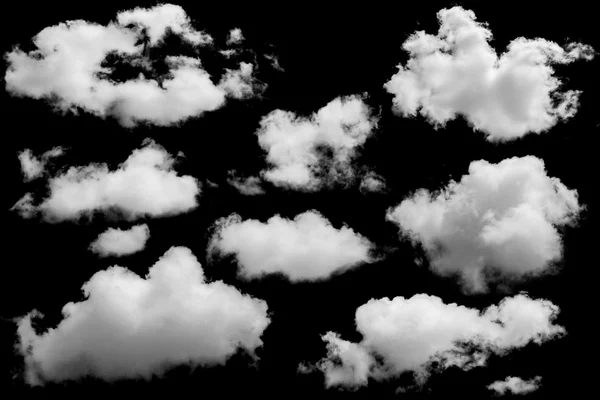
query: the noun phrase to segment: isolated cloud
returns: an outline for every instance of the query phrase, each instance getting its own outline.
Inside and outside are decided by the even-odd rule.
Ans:
[[[369,172],[362,177],[359,189],[363,192],[380,192],[384,191],[386,186],[385,181],[382,177],[372,172]]]
[[[487,283],[492,280],[491,273],[496,274],[496,279],[509,280],[540,274],[548,271],[552,262],[562,258],[562,242],[557,227],[574,222],[582,208],[578,201],[576,190],[570,190],[558,179],[547,175],[543,161],[533,156],[506,159],[495,165],[483,160],[471,162],[468,174],[463,176],[459,183],[451,181],[445,189],[434,193],[421,189],[403,201],[395,208],[388,211],[387,218],[400,226],[402,235],[411,239],[414,244],[421,243],[427,254],[434,271],[442,275],[458,275],[463,279],[466,290],[479,292],[487,290]]]
[[[25,181],[28,182],[41,176],[44,172],[46,164],[53,158],[60,156],[64,153],[64,149],[60,147],[56,147],[42,154],[39,158],[33,155],[32,151],[30,149],[26,149],[19,153],[18,156],[21,166],[22,173]]]
[[[357,150],[371,134],[375,124],[368,108],[358,96],[336,98],[310,117],[300,117],[291,112],[275,110],[263,118],[260,123],[261,127],[256,133],[261,147],[268,153],[266,158],[271,167],[262,173],[264,178],[276,185],[298,189],[315,190],[332,181],[345,181],[354,177],[351,162]]]
[[[7,91],[14,95],[49,100],[59,110],[76,112],[77,107],[103,118],[115,117],[125,126],[130,127],[142,122],[163,126],[171,125],[216,109],[224,105],[227,95],[234,97],[246,97],[252,93],[249,76],[252,72],[251,64],[241,64],[239,71],[228,71],[219,84],[214,84],[209,75],[202,67],[199,59],[182,55],[166,57],[165,61],[170,70],[165,76],[157,77],[145,54],[147,48],[159,45],[167,29],[196,47],[213,42],[210,36],[193,28],[189,18],[179,5],[163,4],[149,9],[139,8],[118,13],[115,21],[105,26],[81,20],[72,21],[45,28],[32,39],[37,50],[27,53],[18,48],[6,54],[8,68],[5,77]],[[116,82],[105,76],[114,70],[101,64],[111,52],[145,70],[137,79],[131,79],[124,82]]]
[[[565,334],[564,328],[552,323],[560,309],[548,300],[534,300],[524,295],[520,295],[503,299],[498,306],[487,307],[483,312],[455,304],[444,304],[440,298],[424,294],[418,294],[408,299],[402,298],[371,300],[356,310],[356,325],[363,338],[359,344],[343,340],[337,333],[329,332],[322,336],[328,347],[328,355],[315,366],[325,374],[327,386],[342,386],[355,387],[367,384],[370,378],[378,380],[396,376],[405,371],[415,371],[421,384],[428,378],[428,367],[437,361],[440,369],[455,366],[466,370],[484,365],[491,353],[501,355],[532,342],[539,344]]]
[[[90,246],[90,250],[98,254],[103,257],[110,256],[123,256],[132,254],[140,251],[144,249],[147,241],[151,235],[147,224],[142,224],[133,226],[127,230],[111,228],[102,233],[98,237]]]
[[[40,205],[34,205],[32,195],[28,193],[12,207],[26,218],[41,213],[47,221],[75,220],[98,211],[107,213],[116,211],[122,214],[124,218],[131,220],[144,216],[165,216],[186,212],[198,206],[197,197],[200,191],[199,184],[196,179],[190,176],[178,176],[173,169],[174,160],[165,149],[153,142],[146,140],[143,147],[132,152],[128,159],[115,170],[111,171],[106,164],[93,164],[83,167],[72,167],[64,173],[49,180],[49,196]]]
[[[277,215],[271,218],[265,223],[251,219],[243,221],[240,216],[235,214],[217,221],[215,234],[211,241],[210,250],[223,254],[235,254],[240,267],[239,274],[248,279],[260,277],[266,274],[281,273],[292,281],[313,280],[324,279],[360,263],[372,261],[369,252],[373,245],[368,240],[346,226],[337,229],[326,219],[315,211],[307,211],[290,220]]]
[[[241,194],[248,195],[257,195],[265,193],[261,186],[261,182],[260,178],[252,176],[248,177],[244,179],[232,175],[227,181],[231,185],[237,189]]]
[[[244,39],[244,37],[240,28],[233,28],[229,33],[226,43],[228,45],[241,43]]]
[[[184,247],[172,247],[150,269],[145,279],[118,265],[96,273],[82,288],[86,300],[66,304],[63,309],[64,319],[54,328],[38,335],[32,326],[32,318],[39,315],[34,311],[18,321],[19,348],[25,358],[27,382],[32,385],[53,381],[57,382],[91,376],[109,381],[131,378],[149,378],[155,374],[160,374],[170,367],[183,364],[202,365],[222,364],[241,347],[252,354],[262,343],[260,337],[270,321],[266,302],[241,293],[235,288],[220,281],[207,282],[200,264],[190,250]]]
[[[513,394],[523,394],[530,393],[537,390],[540,384],[541,379],[540,375],[530,380],[526,381],[521,378],[517,377],[512,377],[508,376],[504,381],[497,381],[489,385],[487,388],[494,391],[499,394],[503,395],[509,392]]]
[[[517,38],[510,43],[506,52],[498,55],[489,43],[493,35],[485,24],[476,21],[475,13],[457,6],[450,9],[444,9],[438,12],[440,27],[437,35],[428,34],[423,31],[415,32],[403,45],[403,49],[409,53],[410,59],[384,86],[394,96],[394,110],[405,116],[415,116],[418,112],[438,128],[460,115],[465,118],[473,128],[484,132],[490,141],[512,140],[530,132],[539,133],[546,131],[561,120],[566,120],[576,114],[580,90],[559,91],[562,82],[554,75],[552,64],[567,64],[581,58],[591,60],[595,51],[589,46],[573,42],[564,48],[555,43],[540,38],[534,39]]]

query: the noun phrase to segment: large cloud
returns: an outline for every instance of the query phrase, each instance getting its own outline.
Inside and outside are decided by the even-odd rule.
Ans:
[[[140,225],[136,225],[127,230],[111,228],[100,234],[94,242],[90,244],[90,250],[104,257],[109,256],[123,256],[132,254],[143,250],[150,236],[150,232],[146,223]]]
[[[336,273],[358,264],[372,260],[369,254],[372,244],[365,238],[346,226],[336,230],[329,221],[315,211],[308,211],[296,216],[293,221],[277,216],[272,217],[265,223],[252,219],[242,221],[241,217],[235,214],[217,222],[215,234],[209,248],[222,254],[235,254],[240,268],[240,274],[249,279],[272,273],[282,273],[292,281],[325,279]]]
[[[22,174],[26,182],[36,179],[43,175],[47,163],[53,158],[61,156],[64,152],[64,149],[60,147],[56,147],[42,154],[41,157],[36,157],[30,149],[26,149],[18,154],[18,158],[21,165]]]
[[[494,391],[498,394],[503,395],[509,392],[513,394],[523,394],[530,393],[538,389],[541,381],[541,377],[537,376],[530,380],[526,381],[521,378],[517,377],[512,377],[508,376],[504,381],[497,381],[489,385],[487,388]]]
[[[222,364],[241,347],[252,354],[262,343],[260,337],[270,321],[265,302],[240,293],[237,289],[220,281],[207,282],[201,266],[190,250],[184,247],[173,247],[165,253],[143,278],[118,265],[97,273],[82,287],[86,300],[66,304],[63,309],[64,319],[54,328],[38,335],[32,326],[32,317],[38,316],[35,311],[22,318],[18,323],[19,347],[26,360],[26,376],[28,384],[41,384],[45,382],[70,380],[91,376],[110,381],[129,378],[147,378],[163,372],[168,368],[179,364],[206,365]]]
[[[197,206],[197,197],[200,191],[199,184],[196,179],[190,176],[178,176],[173,169],[174,160],[165,149],[151,141],[145,141],[145,146],[134,151],[118,169],[111,171],[106,164],[94,164],[83,167],[72,167],[65,172],[49,180],[50,195],[39,205],[33,205],[33,197],[29,192],[12,207],[26,217],[31,217],[41,212],[47,221],[74,220],[97,211],[106,212],[118,211],[127,219],[131,220],[144,216],[160,216],[171,215],[189,211]]]
[[[498,306],[491,306],[482,312],[455,304],[444,304],[440,298],[423,294],[418,294],[408,299],[402,298],[371,300],[356,310],[356,327],[363,337],[361,343],[353,343],[342,339],[338,334],[330,332],[322,336],[328,345],[328,355],[314,367],[325,373],[326,386],[343,386],[354,387],[368,384],[369,379],[384,379],[398,375],[405,371],[415,371],[422,384],[428,375],[428,366],[435,361],[441,369],[453,366],[465,369],[483,366],[491,353],[502,355],[533,342],[539,344],[565,334],[564,328],[553,323],[559,308],[547,300],[534,300],[524,295],[519,295],[502,300]]]
[[[548,130],[560,120],[566,120],[577,112],[579,91],[573,90],[560,92],[561,81],[554,76],[553,63],[567,64],[581,58],[590,60],[594,55],[593,48],[575,42],[563,48],[557,44],[540,38],[534,39],[517,38],[510,43],[507,51],[499,56],[489,44],[492,34],[485,24],[477,22],[475,14],[460,7],[440,10],[438,16],[440,27],[438,34],[434,35],[419,31],[410,36],[402,47],[411,55],[405,66],[399,65],[399,71],[385,84],[385,88],[394,95],[394,109],[405,116],[414,116],[419,112],[437,127],[461,115],[477,130],[484,131],[489,141],[514,139],[531,132],[538,133]]]
[[[185,56],[170,56],[165,59],[170,69],[166,76],[158,78],[150,77],[154,73],[144,55],[146,48],[159,45],[167,29],[194,46],[199,46],[213,41],[210,36],[193,28],[187,15],[179,5],[165,4],[148,9],[138,8],[117,14],[116,22],[112,22],[105,26],[81,20],[72,21],[45,28],[32,39],[38,50],[27,53],[17,48],[7,54],[8,68],[5,77],[7,91],[14,95],[49,99],[59,109],[65,111],[80,108],[103,118],[110,116],[117,118],[124,126],[132,126],[141,121],[162,126],[170,125],[218,108],[224,104],[228,95],[235,97],[244,97],[253,94],[252,65],[242,63],[239,71],[228,71],[216,86],[202,66],[199,59]],[[99,76],[113,71],[100,65],[111,52],[126,58],[139,67],[145,66],[145,72],[137,78],[119,83]]]
[[[291,112],[280,110],[273,111],[262,119],[257,133],[260,146],[267,152],[267,160],[272,166],[263,172],[263,177],[275,185],[307,190],[317,190],[324,184],[334,181],[345,181],[354,175],[351,162],[357,148],[361,146],[371,134],[376,122],[370,114],[369,109],[358,95],[336,98],[310,117],[300,117]],[[318,151],[330,152],[330,160]]]
[[[402,234],[416,243],[421,243],[429,258],[434,271],[442,275],[457,274],[464,279],[465,289],[475,291],[486,291],[490,272],[500,279],[516,279],[546,272],[552,263],[562,257],[562,242],[557,227],[574,221],[582,207],[578,202],[577,192],[569,189],[557,178],[547,176],[543,161],[533,156],[506,159],[496,165],[483,160],[471,162],[468,173],[457,183],[452,180],[442,192],[430,193],[424,189],[419,190],[394,209],[389,210],[387,218],[400,226]]]

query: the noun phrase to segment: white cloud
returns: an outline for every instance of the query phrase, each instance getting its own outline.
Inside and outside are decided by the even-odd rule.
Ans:
[[[261,186],[261,182],[260,178],[252,176],[248,177],[244,179],[239,178],[232,175],[228,180],[228,183],[237,189],[241,193],[245,195],[257,195],[265,193]]]
[[[17,48],[6,55],[8,67],[5,77],[7,91],[14,95],[50,100],[58,110],[66,111],[81,108],[102,118],[115,117],[125,126],[132,127],[141,121],[162,126],[168,126],[219,108],[225,104],[227,94],[238,98],[240,91],[245,97],[253,91],[248,89],[251,80],[247,79],[252,70],[250,64],[242,65],[239,72],[229,71],[217,86],[211,80],[209,75],[202,67],[199,59],[185,56],[170,56],[165,59],[170,68],[169,74],[159,80],[140,74],[139,78],[119,83],[98,76],[98,74],[112,72],[111,68],[100,67],[107,55],[113,51],[139,65],[146,65],[148,74],[152,76],[148,61],[144,56],[144,46],[154,46],[160,43],[167,28],[195,45],[203,45],[213,41],[210,36],[194,29],[189,18],[179,5],[165,4],[148,9],[137,8],[117,14],[116,22],[112,22],[105,26],[81,20],[72,21],[45,28],[34,37],[33,41],[38,50],[27,53]],[[147,44],[141,43],[144,28],[148,36]]]
[[[272,168],[263,171],[263,177],[276,185],[290,187],[295,189],[316,190],[324,184],[332,180],[344,181],[353,177],[353,171],[350,164],[357,148],[361,146],[371,134],[375,123],[369,112],[368,108],[358,96],[335,98],[311,117],[300,117],[291,112],[276,110],[270,113],[260,121],[261,128],[256,133],[261,147],[268,152],[267,159]],[[329,166],[325,164],[317,151],[317,146],[323,146],[332,152]]]
[[[347,226],[335,229],[328,220],[315,211],[308,211],[296,216],[294,220],[289,220],[278,215],[272,217],[265,223],[251,219],[242,221],[241,217],[234,214],[216,222],[216,230],[208,249],[223,254],[235,254],[240,267],[239,274],[247,279],[260,277],[265,274],[282,273],[292,281],[313,280],[325,279],[336,273],[340,272],[360,263],[372,261],[368,251],[373,247],[370,242]]]
[[[118,265],[97,273],[82,287],[86,300],[67,303],[62,310],[65,318],[54,328],[38,335],[33,328],[31,319],[38,313],[32,312],[18,322],[19,347],[26,361],[26,376],[28,383],[34,385],[52,381],[58,382],[92,376],[109,381],[131,378],[149,378],[155,374],[160,374],[171,366],[187,364],[198,365],[222,364],[241,347],[252,354],[262,343],[260,337],[270,321],[266,302],[241,293],[235,288],[220,281],[207,282],[200,264],[190,250],[184,247],[173,247],[162,256],[144,278]]]
[[[106,212],[119,211],[127,219],[132,220],[146,215],[153,216],[165,216],[186,212],[198,206],[197,197],[200,191],[199,184],[196,179],[190,176],[178,176],[173,169],[174,160],[165,149],[151,141],[145,141],[145,146],[134,151],[118,169],[110,171],[106,164],[93,164],[83,167],[71,167],[68,171],[49,180],[50,195],[40,205],[33,205],[33,195],[28,193],[12,207],[24,217],[31,217],[39,212],[49,221],[75,220],[98,211]]]
[[[577,191],[568,189],[559,179],[547,175],[543,161],[533,156],[506,159],[495,165],[483,160],[475,161],[470,164],[469,171],[458,183],[451,181],[446,188],[439,192],[431,193],[424,189],[419,190],[394,209],[388,211],[387,218],[400,226],[402,235],[410,238],[415,243],[421,243],[429,258],[433,270],[442,275],[457,275],[461,277],[467,290],[484,292],[491,277],[487,276],[489,272],[500,273],[499,279],[517,279],[547,272],[554,261],[562,257],[561,237],[556,227],[574,222],[582,208],[578,202]]]
[[[322,336],[328,347],[328,355],[315,366],[325,374],[326,386],[342,386],[355,387],[367,384],[370,378],[378,380],[396,376],[405,371],[415,371],[421,384],[428,378],[427,368],[433,360],[439,362],[440,369],[455,366],[465,370],[484,365],[491,353],[502,355],[514,349],[522,347],[532,342],[539,344],[566,334],[564,328],[552,323],[560,309],[548,300],[534,300],[524,295],[520,295],[503,299],[498,306],[487,307],[483,312],[455,304],[444,304],[440,298],[424,294],[418,294],[408,299],[402,298],[371,300],[356,310],[356,327],[363,337],[361,343],[354,343],[341,339],[336,333],[330,332]],[[476,351],[462,347],[461,343],[473,345]],[[381,357],[381,362],[376,361],[375,356]]]
[[[438,16],[440,27],[437,35],[428,34],[423,31],[416,32],[402,45],[411,57],[405,66],[399,64],[399,71],[383,86],[394,95],[394,109],[403,116],[415,116],[418,112],[438,127],[460,115],[475,129],[484,132],[490,141],[512,140],[530,132],[539,133],[546,131],[559,121],[568,119],[576,113],[580,91],[572,90],[560,92],[561,81],[555,77],[551,64],[567,64],[581,58],[589,60],[594,56],[593,48],[575,42],[563,48],[557,44],[540,38],[534,39],[517,38],[510,43],[506,52],[500,55],[489,44],[492,34],[485,24],[477,22],[474,12],[458,7],[439,11]]]
[[[240,28],[233,28],[229,33],[226,43],[228,45],[241,43],[244,39],[244,37]]]
[[[111,228],[102,233],[98,237],[90,246],[90,250],[104,257],[109,256],[120,256],[129,255],[140,251],[144,249],[147,241],[150,236],[149,227],[145,224],[140,225],[136,225],[127,230]]]
[[[56,147],[42,154],[39,158],[33,155],[30,149],[25,149],[17,155],[20,162],[23,175],[25,181],[30,181],[39,177],[43,174],[46,165],[50,159],[60,156],[64,153],[64,149],[60,147]]]
[[[504,381],[497,381],[491,384],[487,388],[490,390],[492,390],[501,395],[503,395],[509,392],[513,394],[523,394],[530,393],[538,389],[542,378],[538,376],[530,380],[526,381],[521,378],[517,377],[512,377],[508,376]]]
[[[385,181],[382,177],[372,172],[368,172],[368,173],[364,175],[361,181],[359,189],[364,192],[380,192],[384,191],[386,186]]]
[[[225,91],[231,96],[235,98],[246,98],[263,91],[266,87],[266,85],[256,83],[252,75],[253,69],[253,65],[241,61],[239,70],[232,70],[226,69],[226,72],[221,81],[220,86]]]

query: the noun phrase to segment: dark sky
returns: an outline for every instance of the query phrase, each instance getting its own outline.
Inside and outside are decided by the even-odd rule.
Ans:
[[[437,33],[436,11],[456,4],[475,11],[478,21],[487,22],[494,35],[491,44],[500,54],[515,37],[542,38],[564,45],[572,40],[600,49],[593,6],[573,1],[556,6],[518,2],[434,2],[345,5],[330,7],[288,3],[273,7],[210,5],[179,3],[200,28],[222,43],[230,29],[240,27],[246,39],[243,48],[276,55],[284,71],[264,69],[257,77],[269,86],[261,98],[231,101],[224,107],[177,126],[124,128],[113,119],[102,119],[85,113],[61,115],[42,100],[12,97],[3,90],[4,140],[2,151],[7,189],[3,195],[5,243],[1,296],[1,383],[11,398],[75,397],[99,394],[148,396],[187,393],[200,397],[259,396],[343,398],[489,398],[495,396],[484,386],[508,376],[543,376],[543,386],[528,398],[577,397],[590,387],[594,361],[591,332],[596,301],[593,277],[595,236],[593,232],[594,199],[598,124],[597,100],[600,95],[597,59],[554,67],[567,89],[581,90],[579,112],[572,118],[541,134],[532,134],[508,143],[491,143],[459,117],[437,131],[421,117],[403,118],[392,113],[392,96],[382,86],[409,57],[400,46],[415,30]],[[172,246],[189,246],[211,279],[220,280],[267,302],[273,319],[261,338],[265,344],[256,351],[260,361],[253,367],[240,351],[223,366],[191,369],[179,367],[152,381],[123,381],[111,384],[94,380],[29,387],[22,381],[23,357],[14,351],[16,324],[10,321],[35,309],[44,313],[43,328],[54,327],[62,318],[59,310],[69,301],[82,301],[81,286],[96,272],[118,263],[142,275]],[[385,219],[385,212],[418,188],[436,190],[466,174],[471,161],[483,159],[493,163],[515,156],[533,155],[544,160],[547,173],[578,192],[580,203],[587,205],[575,226],[562,228],[564,253],[557,273],[511,285],[508,293],[496,289],[481,295],[465,295],[454,279],[440,277],[413,262],[423,251],[398,237],[398,227]],[[297,375],[298,363],[316,361],[326,354],[320,335],[328,331],[339,332],[346,340],[360,341],[354,325],[354,310],[371,299],[427,293],[465,306],[482,309],[520,291],[527,291],[532,298],[546,298],[561,308],[557,321],[568,330],[565,337],[538,345],[532,344],[503,356],[492,356],[485,367],[464,371],[454,367],[433,375],[422,389],[396,394],[405,377],[370,383],[356,392],[325,388],[322,374]],[[141,219],[150,227],[151,237],[144,251],[122,258],[101,258],[87,250],[90,243],[108,227],[130,227],[131,222],[96,218],[92,222],[47,224],[38,219],[24,219],[9,209],[31,188],[44,193],[44,182],[24,183],[16,153],[28,147],[37,155],[59,145],[69,149],[57,162],[64,166],[104,162],[115,168],[149,136],[174,155],[181,151],[186,155],[175,170],[220,185],[213,189],[204,183],[198,209],[173,217]],[[362,194],[356,185],[305,193],[265,184],[266,195],[245,197],[226,183],[230,169],[256,176],[264,166],[264,154],[254,134],[262,117],[277,108],[305,115],[313,113],[338,96],[369,93],[365,101],[380,117],[375,134],[368,139],[355,163],[377,171],[387,182],[387,192]],[[209,262],[205,256],[213,222],[232,213],[263,221],[276,214],[289,218],[314,208],[338,227],[345,223],[377,245],[382,260],[350,270],[324,282],[291,283],[276,275],[248,282],[237,278],[235,260],[228,258]],[[1,50],[4,54],[17,44],[30,51],[30,38],[45,27],[76,18],[106,24],[118,11],[152,3],[120,3],[118,8],[106,5],[10,2],[5,8]],[[226,67],[208,53],[201,56],[206,70],[217,75]]]

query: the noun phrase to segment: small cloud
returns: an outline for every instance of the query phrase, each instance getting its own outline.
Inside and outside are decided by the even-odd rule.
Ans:
[[[539,388],[541,380],[541,376],[537,376],[529,381],[526,381],[519,377],[513,377],[509,376],[503,381],[497,381],[487,386],[488,389],[495,391],[499,395],[503,395],[508,393],[517,394],[526,394],[535,391]]]
[[[113,256],[119,257],[129,255],[143,250],[150,236],[150,232],[147,224],[133,226],[127,230],[111,228],[99,235],[98,237],[90,246],[91,251],[98,254],[102,257]]]
[[[226,181],[231,185],[237,189],[241,194],[248,195],[256,195],[265,194],[264,190],[261,186],[261,182],[260,178],[251,176],[244,179],[236,177],[231,174],[231,177]]]
[[[244,39],[244,37],[240,28],[233,28],[229,33],[226,43],[228,45],[241,43]]]
[[[36,179],[44,174],[46,165],[52,158],[58,157],[65,153],[63,147],[56,147],[42,154],[39,158],[33,155],[30,149],[25,149],[17,155],[20,162],[23,175],[26,182]]]

